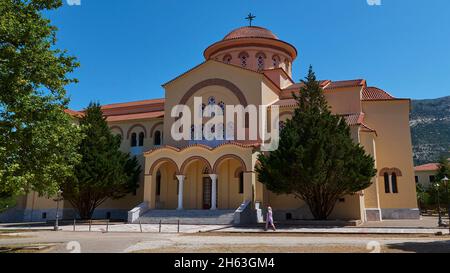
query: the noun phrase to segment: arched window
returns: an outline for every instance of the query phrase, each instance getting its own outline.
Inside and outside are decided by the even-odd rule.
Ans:
[[[289,71],[290,63],[288,59],[285,59],[284,63],[285,61],[285,69],[287,73]]]
[[[239,174],[239,194],[243,194],[244,192],[244,174],[245,173],[241,172]]]
[[[228,54],[223,57],[223,62],[227,64],[230,64],[232,59],[232,56]]]
[[[137,145],[137,135],[136,133],[132,133],[131,138],[131,147],[136,147]]]
[[[216,102],[216,100],[214,96],[212,96],[208,98],[208,105],[214,105]]]
[[[222,109],[223,113],[225,113],[225,110],[226,106],[224,102],[222,101],[217,105]]]
[[[258,71],[260,71],[264,70],[265,62],[265,58],[266,58],[264,54],[265,53],[259,53],[256,55],[257,61],[257,65]]]
[[[285,128],[286,124],[286,122],[282,121],[280,121],[279,124],[279,131],[281,131]]]
[[[162,138],[161,133],[159,130],[155,132],[154,135],[154,145],[156,146],[160,146],[162,143]]]
[[[156,175],[156,196],[160,196],[161,194],[161,174],[159,170]]]
[[[394,174],[393,172],[391,178],[392,182],[391,180],[392,188],[392,192],[394,193],[398,193],[397,177],[397,175],[394,171]]]
[[[386,171],[384,174],[384,179],[385,193],[390,193],[390,186],[389,179],[389,175]]]
[[[143,132],[142,132],[140,133],[139,134],[139,142],[138,146],[140,147],[144,146],[144,136],[145,136]]]
[[[273,65],[275,68],[279,67],[281,60],[279,56],[278,55],[274,55],[272,58]]]
[[[244,52],[243,52],[239,54],[239,57],[241,64],[242,67],[247,67],[248,60],[249,56],[248,53]]]

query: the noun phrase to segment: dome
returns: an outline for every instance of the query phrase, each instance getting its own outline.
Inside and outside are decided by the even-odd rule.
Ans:
[[[211,45],[205,49],[204,54],[205,60],[213,60],[237,66],[256,71],[271,70],[279,68],[284,69],[288,75],[292,75],[292,64],[297,56],[297,49],[292,45],[279,39],[276,35],[266,28],[255,26],[246,26],[235,29],[229,33],[221,40]]]
[[[234,30],[228,34],[224,37],[223,41],[241,38],[263,38],[274,39],[278,40],[278,37],[275,35],[269,30],[261,27],[251,26],[245,26],[247,27],[242,27]]]

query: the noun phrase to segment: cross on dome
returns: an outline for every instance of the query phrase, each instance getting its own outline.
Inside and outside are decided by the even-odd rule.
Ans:
[[[255,16],[251,13],[249,13],[247,17],[245,19],[249,21],[249,26],[252,26],[252,21],[257,17]]]

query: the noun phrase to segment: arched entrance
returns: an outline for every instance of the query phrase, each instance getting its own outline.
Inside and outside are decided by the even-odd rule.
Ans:
[[[225,155],[216,160],[213,169],[213,173],[217,174],[219,182],[218,191],[222,193],[219,197],[218,201],[219,209],[234,209],[240,206],[244,199],[244,173],[246,170],[245,164],[239,156],[229,154],[231,155]]]
[[[171,159],[167,158],[162,158],[154,162],[154,163],[151,167],[149,172],[152,177],[152,186],[153,190],[151,194],[153,195],[155,202],[155,209],[176,209],[178,205],[177,199],[178,185],[176,175],[179,174],[178,167],[175,162]]]
[[[208,210],[217,208],[217,198],[218,194],[216,182],[211,179],[211,172],[212,168],[208,160],[200,156],[192,156],[184,161],[180,170],[180,173],[185,176],[183,197],[184,201],[184,208],[191,209],[195,209]],[[213,188],[215,184],[215,189]]]

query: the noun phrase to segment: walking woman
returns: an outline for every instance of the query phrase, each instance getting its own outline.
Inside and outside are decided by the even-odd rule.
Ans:
[[[270,224],[274,232],[275,230],[276,232],[276,227],[275,227],[273,219],[273,214],[272,209],[269,205],[268,210],[266,217],[266,224],[265,231],[267,231],[269,226],[269,224]]]

